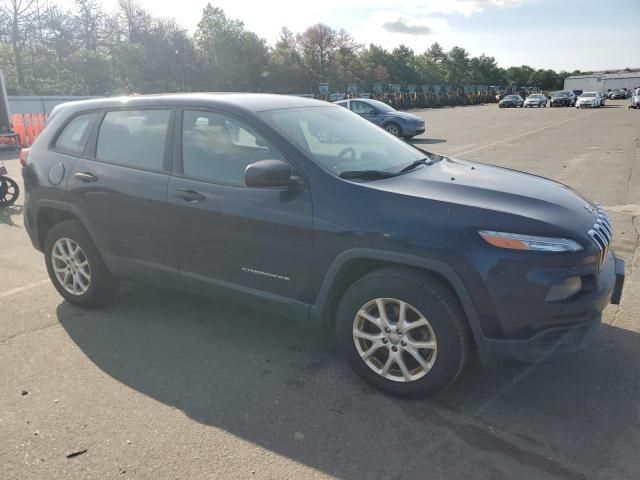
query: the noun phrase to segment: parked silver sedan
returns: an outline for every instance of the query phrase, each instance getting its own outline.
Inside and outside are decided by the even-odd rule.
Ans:
[[[524,102],[524,107],[546,107],[548,98],[542,94],[530,94]]]

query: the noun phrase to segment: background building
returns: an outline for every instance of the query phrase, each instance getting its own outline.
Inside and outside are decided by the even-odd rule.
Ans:
[[[640,72],[634,72],[628,73],[597,73],[586,75],[577,75],[567,77],[564,81],[564,90],[605,91],[618,89],[622,88],[631,89],[636,87],[640,87]]]

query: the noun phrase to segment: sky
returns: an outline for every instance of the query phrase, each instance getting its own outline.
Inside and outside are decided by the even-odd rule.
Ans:
[[[474,56],[484,53],[495,57],[501,67],[521,65],[571,71],[578,69],[583,71],[640,67],[640,0],[617,0],[611,3],[600,0],[372,0],[363,1],[327,0],[308,1],[301,0],[210,0],[211,5],[221,7],[228,16],[242,20],[246,26],[273,46],[283,25],[296,33],[315,23],[323,22],[333,27],[346,29],[362,44],[374,43],[389,49],[404,44],[421,53],[436,41],[447,50],[456,45],[463,47]],[[153,16],[172,17],[191,32],[195,31],[207,0],[138,0]],[[103,0],[104,9],[110,11],[115,8],[116,0]]]

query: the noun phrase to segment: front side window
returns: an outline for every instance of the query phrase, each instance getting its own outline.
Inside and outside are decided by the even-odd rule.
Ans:
[[[364,102],[358,101],[352,101],[351,104],[351,108],[354,113],[361,114],[369,114],[371,115],[376,113],[376,109],[369,105]]]
[[[163,170],[166,138],[171,114],[171,110],[124,110],[107,112],[101,124],[98,136],[96,156],[97,159],[130,167],[151,170]]]
[[[336,175],[349,171],[374,170],[395,173],[415,161],[423,158],[425,154],[381,129],[372,123],[345,109],[332,106],[327,107],[293,108],[261,112],[260,115],[263,120],[306,153],[320,166]]]
[[[90,131],[90,127],[98,116],[97,112],[79,115],[73,118],[64,128],[56,140],[55,145],[56,148],[74,154],[81,154],[84,150]]]
[[[273,147],[266,139],[247,124],[233,117],[217,113],[202,111],[184,111],[183,116],[182,147],[182,154],[183,172],[185,176],[202,179],[222,184],[236,186],[244,186],[244,173],[247,166],[252,163],[262,160],[285,160],[283,154]]]

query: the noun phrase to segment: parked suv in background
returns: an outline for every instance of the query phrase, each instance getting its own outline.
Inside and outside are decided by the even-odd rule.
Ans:
[[[600,324],[601,312],[609,302],[619,302],[623,279],[623,264],[611,251],[612,228],[603,209],[562,184],[516,171],[427,153],[407,144],[346,109],[319,101],[287,96],[247,94],[191,94],[90,100],[66,104],[57,110],[29,152],[22,169],[26,188],[25,225],[34,246],[44,253],[47,270],[56,289],[68,302],[87,307],[100,307],[113,297],[121,279],[175,286],[193,292],[213,294],[333,329],[350,364],[366,381],[390,393],[407,396],[432,394],[445,388],[459,376],[473,345],[483,361],[537,361],[582,347]]]

